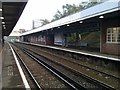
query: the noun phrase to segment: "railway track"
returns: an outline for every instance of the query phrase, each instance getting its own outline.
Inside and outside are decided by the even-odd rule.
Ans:
[[[93,72],[91,71],[98,73],[98,74],[103,76],[107,78],[114,78],[120,80],[120,77],[115,75],[113,75],[107,72],[103,71],[100,70],[93,67],[91,67],[81,63],[78,61],[71,59],[69,59],[65,57],[60,57],[62,56],[58,54],[54,54],[48,51],[42,50],[40,50],[41,52],[49,54],[55,57],[61,58],[62,59],[68,62],[73,63],[80,66],[82,68],[86,68],[87,70]]]
[[[29,69],[28,67],[22,59],[20,55],[16,52],[15,52],[19,59],[21,61],[27,72],[30,76],[33,82],[36,87],[36,89],[38,89],[42,90],[42,88],[37,81],[32,73]]]
[[[49,54],[55,57],[57,57],[62,59],[71,63],[73,63],[82,67],[95,71],[100,74],[103,74],[107,76],[105,77],[110,77],[118,79],[120,79],[120,77],[115,75],[113,75],[107,72],[103,71],[100,70],[93,67],[91,67],[81,63],[78,61],[71,59],[69,59],[63,56],[61,57],[61,55],[54,53],[53,53],[49,51],[44,50],[40,50],[41,52]]]
[[[52,73],[63,82],[65,83],[63,84],[67,85],[65,86],[69,88],[67,89],[78,90],[88,90],[86,89],[82,86],[81,86],[76,82],[72,80],[63,74],[59,72],[50,66],[44,63],[39,60],[34,56],[29,53],[25,50],[21,50],[28,55],[30,57],[36,62],[43,66],[44,67],[49,71]],[[45,88],[42,88],[42,87],[36,79],[34,75],[32,73],[29,68],[26,64],[22,59],[18,53],[16,51],[16,53],[18,57],[21,61],[24,66],[29,74],[30,74],[31,77],[36,86],[36,88],[41,90]],[[65,87],[64,88],[65,90]]]
[[[75,72],[77,72],[77,74],[81,75],[85,78],[89,80],[92,80],[94,83],[94,84],[98,85],[98,84],[102,86],[100,87],[103,87],[107,89],[115,90],[115,88],[98,80],[89,76],[84,73],[81,73],[77,71],[77,68],[76,70],[72,68],[67,66],[64,64],[65,65],[61,65],[61,66],[65,68],[68,67],[66,68],[71,69]],[[90,72],[92,72],[92,69],[95,73],[95,70],[98,74],[99,75],[104,75],[102,74],[107,75],[107,78],[109,76],[110,77],[119,79],[119,77],[112,76],[108,74],[103,72],[89,67],[81,64],[74,61],[71,61],[66,59],[66,61],[81,67],[78,68],[82,67],[81,68],[85,67],[83,68],[88,68],[86,70]],[[33,54],[33,53],[38,55],[36,52],[32,51],[28,51],[28,49],[25,50],[28,52],[33,52],[28,54]],[[58,55],[56,57],[55,53],[53,56],[55,56],[55,57],[63,59],[63,58]],[[60,65],[62,63],[56,61],[56,63]],[[51,56],[52,54],[51,55],[48,51],[47,54],[48,52]],[[43,52],[42,50],[41,52]],[[44,53],[45,53],[45,52],[44,51]],[[52,60],[52,62],[53,62],[53,61]],[[63,62],[63,61],[62,60],[62,62]],[[105,77],[106,77],[106,76],[105,75]],[[94,80],[95,81],[93,81],[93,80]]]
[[[96,71],[105,75],[107,75],[111,77],[113,77],[119,79],[120,79],[120,73],[119,73],[116,71],[112,71],[112,72],[108,70],[105,68],[101,67],[97,65],[95,65],[92,63],[93,64],[85,63],[84,63],[82,59],[90,60],[89,59],[88,57],[85,58],[81,57],[83,56],[79,57],[79,59],[75,57],[73,58],[72,59],[71,55],[66,55],[66,51],[63,55],[63,52],[61,55],[61,51],[59,54],[59,52],[55,53],[54,50],[55,52],[54,48],[52,51],[49,47],[38,46],[32,45],[27,44],[29,45],[27,45],[23,44],[28,48],[29,46],[33,46],[29,48],[34,50],[35,48],[38,52],[39,49],[40,52],[47,53],[56,57],[58,57],[65,60],[70,62],[75,63],[83,67],[85,67],[92,70]],[[96,60],[96,62],[98,58],[99,59],[98,57]]]

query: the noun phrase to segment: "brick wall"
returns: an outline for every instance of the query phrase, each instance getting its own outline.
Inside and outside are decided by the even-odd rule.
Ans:
[[[119,23],[118,19],[113,19],[109,20],[104,20],[102,23],[101,36],[101,41],[102,39],[101,46],[101,53],[103,53],[115,55],[120,55],[120,44],[114,43],[106,43],[106,42],[107,28],[112,27],[120,27],[120,23]]]

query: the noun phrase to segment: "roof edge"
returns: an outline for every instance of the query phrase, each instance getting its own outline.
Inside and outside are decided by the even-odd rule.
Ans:
[[[1,2],[28,2],[28,0],[1,0]]]

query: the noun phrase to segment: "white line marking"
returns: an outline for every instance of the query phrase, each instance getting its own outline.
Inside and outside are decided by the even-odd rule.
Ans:
[[[13,76],[13,67],[12,66],[8,66],[8,74],[9,76]]]
[[[17,65],[19,71],[23,82],[26,89],[27,90],[31,90],[27,80],[21,67],[19,63],[15,53],[13,49],[9,43],[8,43],[12,51],[13,55],[15,59],[15,61]]]
[[[107,59],[116,61],[120,61],[120,59],[119,58],[115,58],[113,57],[100,55],[88,53],[79,51],[72,50],[66,49],[64,49],[56,47],[45,45],[36,44],[32,43],[22,42],[19,43],[31,44],[29,45],[35,45],[43,47],[53,48],[54,49],[66,51],[80,54],[87,55],[95,57]]]

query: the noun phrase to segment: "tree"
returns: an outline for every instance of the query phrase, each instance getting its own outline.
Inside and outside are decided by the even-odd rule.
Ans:
[[[63,17],[63,15],[58,9],[55,15],[54,14],[52,21],[58,20],[59,19]]]
[[[50,20],[44,19],[40,19],[41,23],[41,26],[45,25],[51,22],[48,21]]]
[[[67,5],[63,5],[62,8],[63,11],[61,13],[58,9],[55,15],[53,17],[52,21],[54,21],[60,19],[69,15],[77,12],[85,8],[84,7],[83,5],[76,6],[75,4],[71,5],[69,4],[65,4]]]
[[[33,28],[31,29],[34,29],[47,24],[50,23],[49,20],[45,19],[35,19],[37,20],[33,20]]]
[[[100,2],[90,2],[84,7],[87,8],[94,6]]]
[[[58,10],[57,11],[55,15],[53,17],[52,21],[54,21],[62,18],[67,16],[71,14],[73,14],[86,8],[88,8],[97,4],[103,1],[104,0],[101,0],[98,2],[99,1],[93,2],[92,1],[88,3],[89,2],[83,2],[77,6],[78,5],[72,4],[74,5],[69,4],[63,5],[62,8],[63,11],[62,12]],[[106,1],[107,0],[105,0],[105,1]]]

